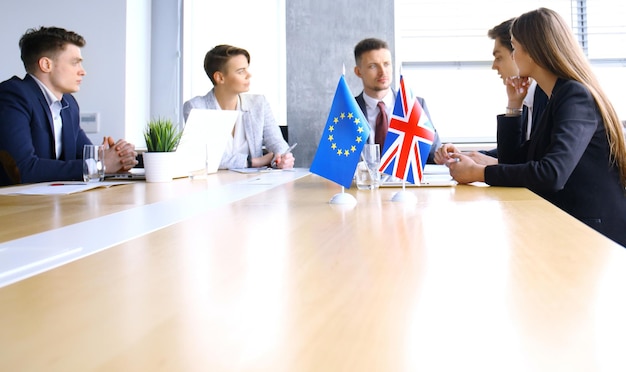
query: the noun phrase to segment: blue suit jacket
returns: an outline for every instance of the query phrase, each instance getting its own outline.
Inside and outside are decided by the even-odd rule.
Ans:
[[[56,159],[52,116],[47,102],[38,84],[29,74],[23,80],[15,76],[8,80],[0,83],[0,160],[3,166],[0,170],[0,185],[40,182],[56,180],[82,180],[82,151],[84,144],[92,144],[79,125],[79,107],[73,95],[65,94],[62,98],[63,108],[61,114],[63,123],[62,132],[63,149],[60,159]]]
[[[441,141],[437,131],[435,127],[435,137],[428,156],[427,163],[434,164],[434,156],[436,151],[441,145]],[[357,96],[355,98],[361,110],[367,118],[367,110],[365,100],[363,96],[363,91]],[[420,97],[416,97],[433,126],[434,128],[434,124],[432,121],[427,107],[424,99]]]
[[[610,162],[608,143],[602,117],[590,92],[581,84],[575,81],[558,79],[553,90],[551,98],[539,120],[533,124],[534,129],[528,141],[523,141],[521,117],[498,117],[498,145],[499,165],[487,166],[485,170],[485,182],[491,185],[526,187],[583,222],[626,247],[626,198],[617,167]]]

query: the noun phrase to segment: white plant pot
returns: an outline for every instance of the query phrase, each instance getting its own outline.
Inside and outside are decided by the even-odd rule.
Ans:
[[[171,182],[173,178],[176,152],[145,152],[143,155],[143,161],[145,170],[146,182]]]

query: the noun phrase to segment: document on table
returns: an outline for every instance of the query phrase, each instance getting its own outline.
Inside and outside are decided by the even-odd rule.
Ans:
[[[273,168],[269,167],[265,166],[267,167],[249,168],[233,168],[229,170],[239,173],[247,174],[264,173],[294,171],[293,167],[292,169]]]
[[[9,195],[67,195],[97,188],[107,188],[111,186],[132,183],[127,181],[108,181],[88,183],[75,181],[61,181],[59,182],[47,182],[28,185],[23,185],[4,188],[0,188],[0,194]]]
[[[265,167],[261,167],[255,168],[256,167],[242,168],[232,168],[229,170],[239,173],[249,174],[252,173],[268,172],[272,169],[266,166]]]

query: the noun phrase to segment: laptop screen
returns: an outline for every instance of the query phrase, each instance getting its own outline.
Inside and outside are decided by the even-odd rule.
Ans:
[[[186,177],[191,175],[216,173],[218,169],[228,140],[232,137],[232,132],[240,111],[225,110],[192,109],[183,128],[181,140],[176,150],[178,164],[174,178]],[[144,168],[133,168],[129,172],[117,174],[107,174],[105,178],[121,180],[140,180],[145,179]]]
[[[208,173],[212,173],[217,172],[228,140],[232,137],[232,131],[240,112],[229,110],[192,109],[188,117],[183,130],[183,135],[176,151],[179,155],[179,162],[186,165],[182,167],[187,173],[196,171],[203,169]]]

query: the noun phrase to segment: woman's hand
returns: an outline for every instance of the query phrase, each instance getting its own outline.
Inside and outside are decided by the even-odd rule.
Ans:
[[[281,155],[277,155],[275,159],[274,160],[275,163],[277,168],[284,169],[290,169],[294,167],[295,158],[291,152],[287,152],[287,153]]]
[[[498,164],[498,159],[488,155],[487,155],[477,151],[473,151],[466,154],[466,155],[473,160],[478,164],[487,165],[494,165]]]
[[[474,182],[484,182],[484,170],[486,166],[481,164],[478,164],[469,157],[460,153],[453,153],[450,158],[455,159],[448,164],[450,174],[458,183],[463,184]]]
[[[506,78],[505,83],[507,92],[508,100],[508,107],[516,109],[522,107],[523,101],[526,96],[529,87],[530,87],[531,82],[528,77],[512,76]]]
[[[435,153],[434,160],[436,164],[443,165],[455,160],[451,158],[450,154],[459,152],[455,146],[450,143],[446,143],[448,144],[443,144],[437,149]]]
[[[258,158],[252,158],[251,161],[251,167],[256,168],[267,166],[269,167],[271,164],[272,159],[274,158],[274,152],[270,152]]]
[[[452,154],[461,153],[453,144],[448,143],[441,145],[439,149],[435,153],[434,160],[436,164],[447,165],[458,160],[452,157]],[[495,158],[476,151],[470,152],[465,154],[477,163],[477,164],[490,165],[498,164],[498,160]]]

